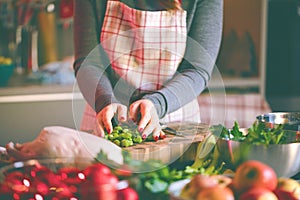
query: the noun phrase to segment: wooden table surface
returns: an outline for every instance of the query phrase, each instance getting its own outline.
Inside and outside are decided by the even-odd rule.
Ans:
[[[198,144],[209,134],[208,125],[204,124],[193,123],[187,122],[177,122],[168,124],[167,126],[177,131],[178,132],[182,133],[182,136],[178,136],[169,134],[166,134],[167,137],[165,139],[161,139],[157,141],[148,141],[123,149],[129,151],[133,159],[142,161],[155,160],[160,160],[164,163],[170,163],[178,159],[189,160],[194,160]]]

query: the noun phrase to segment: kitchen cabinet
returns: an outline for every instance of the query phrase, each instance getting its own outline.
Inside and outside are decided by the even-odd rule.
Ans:
[[[251,1],[243,0],[224,0],[224,20],[223,37],[219,56],[216,65],[222,76],[223,80],[221,81],[214,81],[210,82],[210,87],[221,87],[223,82],[226,90],[229,91],[239,89],[245,90],[245,92],[254,91],[264,96],[265,90],[265,54],[266,32],[267,0],[255,0]]]

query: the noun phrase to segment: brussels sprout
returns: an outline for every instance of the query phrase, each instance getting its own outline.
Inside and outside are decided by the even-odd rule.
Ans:
[[[131,143],[130,140],[126,139],[122,139],[121,142],[121,146],[124,147],[129,147]]]
[[[141,143],[143,141],[141,136],[139,135],[135,137],[134,136],[133,141],[135,143]]]

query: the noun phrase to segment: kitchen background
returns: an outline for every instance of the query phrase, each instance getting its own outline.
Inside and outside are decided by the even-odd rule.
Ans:
[[[79,127],[80,122],[85,103],[80,93],[74,84],[74,79],[72,67],[73,57],[73,47],[72,0],[0,0],[0,64],[0,117],[0,145],[5,145],[8,141],[22,142],[34,139],[41,129],[46,126],[59,125],[74,128]],[[217,62],[217,66],[223,78],[223,82],[212,81],[209,87],[218,90],[224,84],[228,99],[232,98],[231,93],[239,102],[240,98],[246,99],[254,95],[267,104],[272,111],[300,111],[300,89],[299,85],[300,67],[300,0],[224,0],[224,28],[222,45]],[[11,58],[13,69],[10,76],[7,60],[3,62],[3,57]],[[238,114],[232,117],[247,116],[247,109],[242,115]],[[204,91],[203,98],[199,98],[202,103],[206,101]]]

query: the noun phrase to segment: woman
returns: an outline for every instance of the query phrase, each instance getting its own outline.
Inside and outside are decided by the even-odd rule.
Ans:
[[[117,118],[119,122],[135,121],[144,140],[150,135],[156,140],[164,137],[160,124],[175,121],[189,121],[200,122],[200,115],[198,107],[197,97],[205,88],[209,80],[219,50],[222,32],[223,0],[169,0],[75,0],[74,31],[75,60],[74,67],[79,87],[89,105],[84,114],[81,129],[87,131],[92,131],[103,137],[105,131],[111,133],[113,128],[112,119]]]

